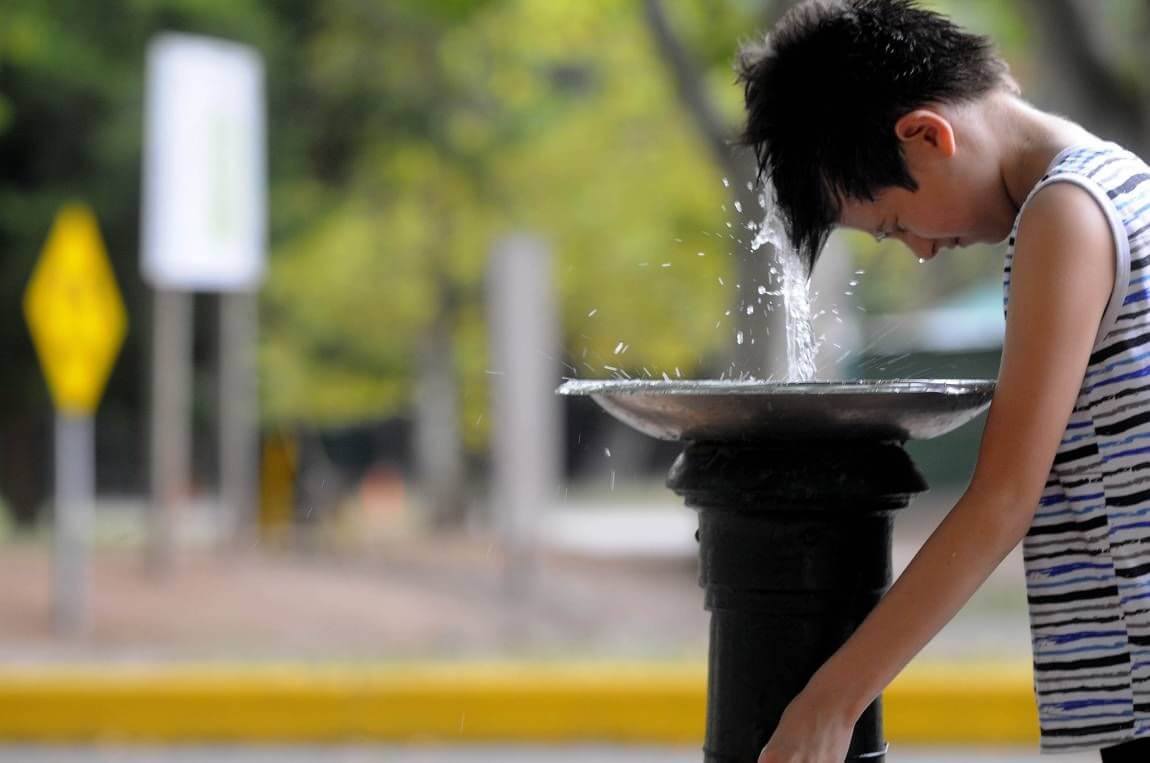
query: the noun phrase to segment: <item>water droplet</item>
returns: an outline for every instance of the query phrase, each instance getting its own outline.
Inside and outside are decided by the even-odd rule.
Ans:
[[[749,304],[746,308],[746,314],[749,315],[753,315],[754,311],[754,307],[750,305]]]
[[[614,350],[614,355],[620,355],[624,351],[626,346],[624,342],[620,341],[616,346]]]
[[[681,378],[681,373],[679,367],[675,367],[674,370],[676,377]]]
[[[736,334],[736,338],[737,344],[742,345],[744,341],[744,336],[742,331],[738,331]]]
[[[859,282],[858,280],[851,280],[848,285],[852,287],[856,286],[860,283]]]
[[[605,452],[605,456],[608,458],[612,457],[611,456],[611,452],[609,448],[605,448],[604,450]]]
[[[704,257],[706,252],[700,251],[698,253],[697,251],[697,256],[702,257]]]
[[[737,201],[736,200],[733,204],[733,205],[738,212],[742,213],[743,209],[742,208],[741,202]]]
[[[724,281],[722,277],[718,277],[718,282],[720,286],[725,285]]]
[[[763,295],[767,294],[767,290],[765,286],[761,285],[757,288],[758,294]]]
[[[923,258],[919,258],[918,261],[920,264],[924,264],[926,261],[927,260]]]
[[[669,268],[671,267],[671,263],[667,262],[668,263],[664,263],[660,266],[663,268]]]
[[[722,183],[724,187],[728,187],[730,186],[730,182],[728,178],[724,177],[722,179]]]
[[[597,312],[597,308],[592,310],[588,313],[588,317],[593,317]]]

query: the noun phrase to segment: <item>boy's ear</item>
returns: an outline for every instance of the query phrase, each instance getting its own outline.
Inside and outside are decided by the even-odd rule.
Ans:
[[[927,109],[919,109],[907,113],[896,122],[895,131],[897,136],[904,144],[904,151],[910,151],[917,147],[933,152],[938,151],[946,158],[952,157],[956,151],[955,135],[951,123],[937,112]]]

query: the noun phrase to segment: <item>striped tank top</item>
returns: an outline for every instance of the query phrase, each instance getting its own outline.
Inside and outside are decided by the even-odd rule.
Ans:
[[[1069,147],[1059,154],[1027,198],[1053,182],[1073,182],[1088,191],[1108,216],[1116,246],[1116,276],[1111,298],[1104,312],[1084,379],[1023,546],[1041,745],[1042,751],[1090,750],[1150,735],[1150,181],[1150,167],[1116,143],[1098,141]],[[1021,209],[1008,243],[1004,269],[1004,313],[1008,307],[1011,267]]]

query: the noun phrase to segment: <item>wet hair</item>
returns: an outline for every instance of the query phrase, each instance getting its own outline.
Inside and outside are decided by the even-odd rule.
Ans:
[[[944,16],[918,7],[912,0],[808,0],[791,9],[765,37],[742,48],[736,61],[737,81],[744,86],[747,118],[739,143],[753,147],[760,182],[771,182],[787,235],[810,273],[840,214],[843,199],[871,201],[885,188],[900,187],[914,192],[918,186],[910,174],[894,126],[900,117],[929,103],[967,103],[1002,87],[1017,94],[1018,87],[988,38],[965,31]]]

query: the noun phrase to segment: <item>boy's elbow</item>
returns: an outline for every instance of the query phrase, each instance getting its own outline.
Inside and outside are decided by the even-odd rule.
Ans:
[[[1035,491],[1015,482],[1003,484],[984,481],[971,481],[961,500],[973,502],[985,513],[985,525],[987,532],[991,532],[1005,541],[1011,541],[1011,548],[1023,539],[1032,524],[1041,496],[1041,491]]]

